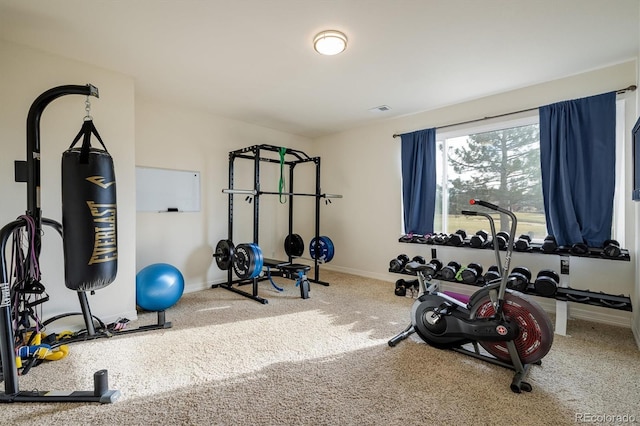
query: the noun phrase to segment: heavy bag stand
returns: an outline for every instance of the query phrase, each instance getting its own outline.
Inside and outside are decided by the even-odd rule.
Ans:
[[[27,226],[27,219],[18,219],[4,226],[0,231],[1,268],[0,283],[0,353],[4,383],[4,392],[0,394],[0,403],[19,402],[89,402],[112,403],[120,396],[120,391],[108,389],[108,370],[101,370],[94,373],[94,391],[19,391],[14,337],[11,319],[11,296],[10,279],[5,258],[7,241],[14,231]],[[48,104],[59,97],[72,94],[99,97],[98,90],[95,86],[88,84],[84,86],[71,85],[55,87],[41,94],[31,105],[27,119],[27,162],[15,162],[16,181],[27,181],[27,215],[35,222],[34,243],[36,255],[39,256],[41,248],[41,232],[43,224],[54,227],[60,232],[63,226],[56,221],[41,217],[40,192],[40,118],[43,111]],[[84,312],[88,312],[88,304],[85,292],[78,292]]]

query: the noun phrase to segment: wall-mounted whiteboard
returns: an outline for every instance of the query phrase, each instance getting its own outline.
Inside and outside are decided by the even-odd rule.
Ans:
[[[200,211],[200,173],[195,171],[188,171],[141,167],[136,167],[136,210],[147,212],[169,212],[173,211],[186,212]]]

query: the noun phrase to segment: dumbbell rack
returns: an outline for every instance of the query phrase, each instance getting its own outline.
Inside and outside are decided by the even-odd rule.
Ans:
[[[341,195],[321,193],[320,182],[320,169],[321,161],[320,157],[311,157],[302,151],[270,145],[263,144],[252,146],[229,152],[229,187],[221,192],[228,194],[228,240],[233,242],[234,195],[241,195],[253,197],[253,244],[259,245],[259,212],[261,195],[275,195],[288,197],[288,225],[289,235],[293,234],[293,202],[295,196],[306,196],[315,198],[315,241],[320,241],[320,205],[321,199],[342,198]],[[262,191],[260,184],[260,165],[263,162],[279,164],[288,166],[289,174],[289,192],[271,191]],[[228,271],[226,283],[212,285],[213,288],[219,286],[265,304],[269,301],[258,295],[258,282],[269,278],[257,277],[247,280],[233,280],[231,267]],[[295,166],[304,163],[311,163],[315,165],[315,193],[293,193],[294,173]],[[247,159],[253,161],[254,167],[253,189],[234,189],[234,164],[236,159]],[[307,277],[308,281],[326,286],[330,286],[328,282],[320,281],[320,262],[316,256],[313,260],[313,277]],[[287,265],[292,263],[293,259],[290,255],[288,261],[279,261],[272,259],[267,259],[270,265],[276,269],[281,265]],[[251,293],[232,287],[235,284],[252,284],[252,289]],[[281,155],[281,159],[272,158],[264,153],[275,153]],[[279,273],[272,271],[272,276]],[[320,251],[318,246],[315,251]]]
[[[560,335],[566,335],[567,327],[567,322],[569,318],[569,302],[584,304],[626,311],[632,311],[632,306],[630,297],[618,295],[613,295],[600,292],[594,292],[587,290],[577,290],[570,287],[570,255],[566,254],[560,254],[560,279],[557,292],[552,296],[543,296],[534,292],[523,292],[532,296],[556,299],[556,317],[555,332]],[[473,284],[468,284],[458,281],[452,281],[437,279],[442,284],[457,284],[470,285],[477,287]],[[398,273],[404,275],[415,275],[404,271],[399,272],[388,269],[392,273]],[[435,247],[431,249],[432,258],[437,258],[437,251]],[[625,260],[622,257],[614,260]],[[597,258],[602,259],[599,255]]]

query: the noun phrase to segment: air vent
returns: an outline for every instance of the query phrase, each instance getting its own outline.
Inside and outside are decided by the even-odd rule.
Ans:
[[[374,112],[383,112],[388,111],[392,108],[387,105],[382,105],[380,106],[379,106],[369,109],[369,111]]]

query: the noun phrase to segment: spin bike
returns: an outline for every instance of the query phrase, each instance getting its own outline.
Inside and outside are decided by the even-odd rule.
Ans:
[[[498,243],[494,244],[497,265],[501,273],[501,277],[488,283],[470,296],[468,302],[455,293],[441,292],[439,282],[436,278],[438,265],[427,263],[409,262],[405,267],[406,272],[417,274],[421,296],[414,302],[411,313],[411,324],[402,332],[389,340],[388,344],[393,347],[414,333],[431,346],[442,349],[450,349],[515,371],[510,388],[514,393],[531,392],[532,386],[524,380],[532,363],[538,365],[551,348],[554,336],[553,325],[548,315],[537,303],[522,293],[508,289],[508,275],[514,243],[511,237],[507,244],[504,265],[501,264]],[[470,204],[484,207],[507,215],[511,222],[511,236],[516,235],[517,219],[512,212],[485,201],[473,199]],[[496,239],[494,220],[491,215],[480,211],[461,211],[466,216],[484,216],[489,220],[494,243]]]

